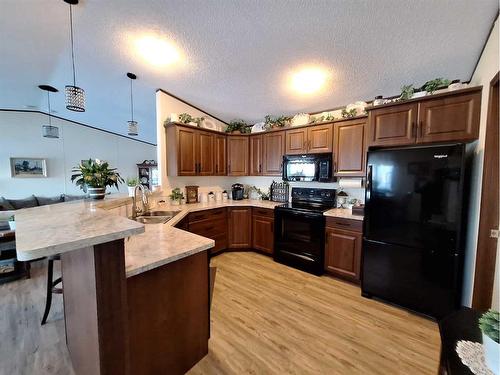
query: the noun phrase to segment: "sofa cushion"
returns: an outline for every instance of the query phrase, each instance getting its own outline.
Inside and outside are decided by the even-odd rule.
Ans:
[[[63,194],[63,198],[64,202],[76,201],[77,200],[82,200],[86,198],[86,195],[71,195]]]
[[[10,203],[8,200],[3,197],[0,197],[0,211],[14,210],[14,208]]]
[[[38,202],[35,196],[34,195],[30,196],[30,197],[22,199],[9,199],[8,201],[15,210],[25,208],[34,207],[38,206]]]
[[[59,203],[64,202],[64,199],[63,195],[58,195],[60,196],[50,197],[44,197],[36,196],[37,201],[39,206],[41,206]]]

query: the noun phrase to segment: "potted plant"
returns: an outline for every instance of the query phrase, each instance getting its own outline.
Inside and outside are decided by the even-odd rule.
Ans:
[[[11,216],[10,216],[8,221],[9,225],[9,228],[14,231],[16,229],[15,216],[13,215]]]
[[[401,88],[401,94],[399,98],[401,100],[408,100],[412,98],[415,92],[415,90],[412,83],[409,85],[403,85]]]
[[[273,117],[269,115],[265,115],[265,123],[264,127],[269,130],[274,128],[279,127],[281,128],[289,125],[292,119],[292,117],[283,115],[278,117]]]
[[[230,133],[245,133],[248,126],[248,125],[245,121],[241,120],[232,120],[227,126],[225,132]]]
[[[187,113],[180,113],[178,117],[180,123],[194,125],[200,127],[201,123],[204,119],[204,117],[194,117]]]
[[[432,80],[428,81],[423,85],[421,89],[429,94],[433,94],[436,90],[448,87],[451,82],[450,80],[441,78],[437,78]]]
[[[124,181],[116,170],[116,168],[110,168],[108,163],[105,161],[89,159],[88,161],[84,160],[79,166],[72,169],[71,181],[81,188],[84,192],[88,193],[90,198],[95,199],[104,199],[106,192],[106,187],[111,186],[115,186],[118,190],[118,183],[123,183]]]
[[[136,177],[132,178],[127,178],[126,181],[128,192],[129,197],[133,197],[135,188],[139,183],[139,182],[138,178],[134,178]]]
[[[500,373],[500,364],[499,360],[500,356],[499,331],[500,321],[500,312],[493,310],[489,310],[480,317],[479,322],[479,326],[482,332],[483,345],[486,364],[493,373],[497,375]]]
[[[174,205],[179,205],[181,204],[183,199],[184,199],[184,196],[180,189],[181,188],[174,188],[169,196],[170,199]]]

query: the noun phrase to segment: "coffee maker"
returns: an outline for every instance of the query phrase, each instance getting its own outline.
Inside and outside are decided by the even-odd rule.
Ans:
[[[235,200],[242,200],[243,198],[244,189],[244,185],[239,183],[236,183],[231,186],[232,195],[232,199]]]

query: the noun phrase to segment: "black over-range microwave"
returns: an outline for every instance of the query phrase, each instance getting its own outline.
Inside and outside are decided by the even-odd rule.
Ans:
[[[332,181],[332,154],[330,153],[324,154],[296,155],[287,155],[283,156],[283,172],[282,177],[284,181],[307,181],[330,182]]]

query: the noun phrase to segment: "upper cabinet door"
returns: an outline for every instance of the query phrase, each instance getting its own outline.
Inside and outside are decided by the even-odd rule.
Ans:
[[[227,142],[228,164],[228,175],[233,176],[244,176],[248,175],[248,168],[249,138],[248,136],[229,136]]]
[[[324,125],[312,126],[307,128],[307,153],[330,153],[333,149],[332,124],[326,124]]]
[[[197,160],[197,167],[198,175],[205,176],[210,176],[215,174],[214,161],[214,135],[210,133],[198,132],[197,137],[197,153],[198,151]]]
[[[274,176],[282,176],[282,168],[283,158],[285,146],[285,132],[281,131],[262,135],[263,150],[262,159],[262,163],[263,167],[261,171],[263,175]]]
[[[226,141],[226,135],[215,135],[215,155],[214,159],[215,161],[215,175],[221,176],[226,175],[227,158]]]
[[[350,176],[363,177],[365,174],[366,150],[365,139],[366,119],[361,119],[334,123],[334,172],[335,176]]]
[[[289,130],[285,132],[286,136],[286,145],[285,152],[290,155],[295,154],[307,154],[307,128],[299,128],[301,129]]]
[[[196,143],[197,130],[178,127],[177,130],[177,148],[177,175],[182,176],[192,176],[197,174],[197,150]]]
[[[262,135],[257,135],[255,136],[251,136],[249,140],[250,144],[249,146],[250,148],[249,154],[250,162],[250,170],[249,174],[252,176],[262,175],[262,157],[263,153],[262,146]]]
[[[430,142],[457,141],[474,140],[478,138],[479,131],[481,96],[481,92],[472,93],[428,100],[421,102],[419,109],[419,119],[417,139],[417,143]]]
[[[382,146],[405,145],[415,143],[416,134],[416,127],[418,104],[413,103],[371,110],[369,114],[369,137],[368,146]]]

